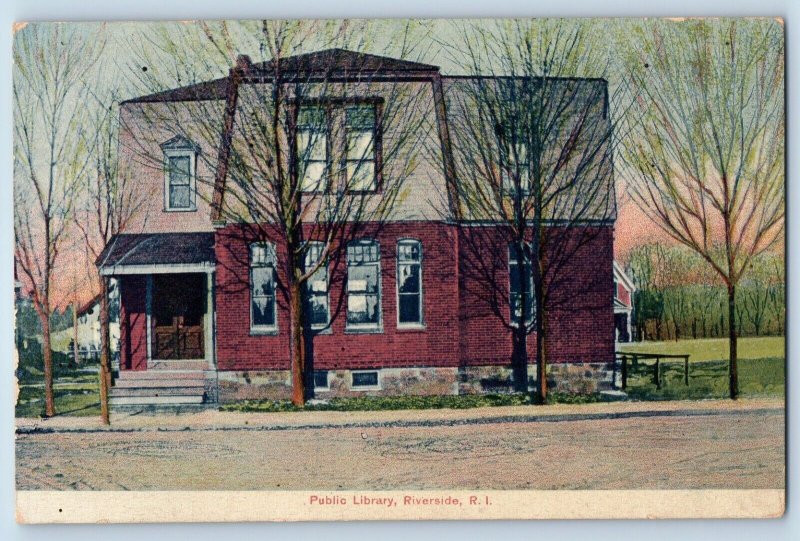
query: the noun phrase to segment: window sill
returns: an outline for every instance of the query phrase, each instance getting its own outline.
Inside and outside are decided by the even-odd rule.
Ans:
[[[350,391],[358,392],[359,391],[381,391],[382,387],[378,386],[360,387],[354,387],[350,386]]]
[[[402,332],[422,332],[427,330],[426,324],[397,324],[397,331]]]
[[[279,333],[278,329],[257,329],[251,328],[249,332],[250,336],[277,336]]]
[[[385,330],[381,327],[373,327],[357,328],[350,327],[344,329],[344,334],[383,334]]]
[[[195,207],[193,208],[164,208],[164,212],[196,212],[197,208]]]

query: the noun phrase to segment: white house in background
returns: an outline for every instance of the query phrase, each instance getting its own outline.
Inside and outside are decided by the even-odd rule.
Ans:
[[[633,298],[636,288],[633,282],[626,274],[621,266],[615,260],[613,264],[614,278],[614,310],[615,336],[616,342],[629,342],[633,340],[632,329]]]
[[[99,358],[100,344],[100,304],[98,295],[78,309],[78,344],[82,360]],[[72,354],[72,344],[75,334],[74,328],[70,326],[53,334],[52,342],[54,350],[69,354]],[[112,353],[118,351],[120,335],[120,327],[118,317],[112,317],[109,325],[110,347]],[[112,307],[117,301],[116,288],[113,279],[110,289],[110,303]]]

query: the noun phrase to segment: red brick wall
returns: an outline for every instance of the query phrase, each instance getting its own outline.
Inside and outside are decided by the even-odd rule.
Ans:
[[[428,222],[400,222],[383,225],[378,232],[365,229],[360,237],[378,239],[381,251],[381,284],[383,333],[345,333],[346,299],[342,298],[346,275],[345,259],[330,263],[330,306],[332,322],[330,331],[313,339],[315,369],[509,364],[511,356],[511,332],[509,328],[507,246],[492,228],[466,228],[459,230],[450,225]],[[550,362],[605,362],[614,359],[613,291],[613,228],[607,227],[581,233],[582,239],[563,268],[547,281],[550,286],[547,352]],[[278,292],[278,335],[257,335],[250,332],[249,244],[260,236],[273,239],[281,237],[269,231],[258,232],[246,226],[232,225],[216,232],[216,332],[217,362],[220,370],[255,370],[288,369],[289,318],[286,295]],[[413,238],[423,242],[423,295],[425,330],[398,329],[396,309],[396,252],[398,239]],[[128,276],[122,280],[122,366],[127,369],[146,368],[145,276]],[[285,282],[285,249],[277,243],[279,281]],[[528,345],[532,363],[535,359],[536,335],[531,333]]]
[[[121,348],[120,369],[143,370],[147,367],[146,309],[146,276],[127,276],[121,279],[121,298],[120,325]]]
[[[345,333],[346,301],[342,296],[345,287],[346,267],[343,254],[338,263],[331,261],[329,277],[329,299],[332,322],[330,333],[317,335],[313,342],[314,367],[318,369],[420,366],[457,366],[459,361],[457,318],[457,265],[455,231],[451,226],[429,222],[397,222],[383,225],[379,231],[364,231],[359,237],[376,239],[380,243],[381,259],[381,296],[383,333]],[[216,274],[217,358],[219,370],[288,369],[289,316],[286,297],[278,292],[278,336],[252,335],[250,331],[248,253],[248,245],[258,234],[247,227],[232,225],[217,232],[216,243],[217,270]],[[424,330],[398,329],[396,306],[396,264],[397,240],[410,237],[422,242],[423,249],[423,278]],[[279,282],[284,281],[285,269],[280,268],[280,261],[286,261],[284,247],[276,245],[279,268]],[[267,232],[266,238],[279,238]]]
[[[550,231],[550,246],[546,250],[550,263],[543,281],[548,289],[546,309],[548,316],[546,353],[550,362],[606,362],[614,359],[613,291],[613,229],[609,227],[597,228],[577,228],[566,233],[563,228]],[[462,362],[467,365],[509,364],[512,352],[508,293],[509,283],[507,242],[497,230],[486,227],[462,228],[460,236],[461,284],[460,317]],[[535,362],[536,333],[528,336],[528,350],[531,362]]]

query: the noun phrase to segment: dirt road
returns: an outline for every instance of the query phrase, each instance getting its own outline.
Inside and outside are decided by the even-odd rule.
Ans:
[[[175,490],[376,489],[603,489],[778,488],[784,487],[784,415],[781,409],[716,411],[705,414],[553,421],[489,422],[426,426],[299,427],[277,430],[236,427],[161,431],[153,429],[135,431],[26,433],[16,435],[17,485],[19,489]]]

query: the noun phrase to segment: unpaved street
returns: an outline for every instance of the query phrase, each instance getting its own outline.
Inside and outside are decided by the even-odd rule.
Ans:
[[[685,416],[646,416],[611,419],[469,423],[431,426],[293,427],[279,430],[242,427],[219,430],[212,427],[168,431],[77,432],[25,433],[17,434],[17,484],[19,489],[175,490],[184,489],[228,490],[323,489],[598,489],[783,488],[784,484],[784,414],[780,408],[766,411],[734,411]]]

